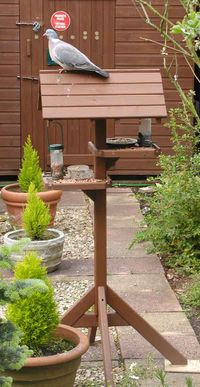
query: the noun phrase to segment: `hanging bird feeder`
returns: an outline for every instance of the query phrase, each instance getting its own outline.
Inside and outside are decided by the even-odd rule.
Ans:
[[[47,133],[48,149],[50,153],[50,160],[51,174],[53,179],[58,180],[63,178],[64,174],[63,152],[64,148],[63,134],[63,130],[62,126],[59,122],[55,121],[51,121],[47,127]],[[55,128],[58,128],[60,132],[61,136],[62,142],[57,144],[50,144],[49,139],[49,135],[48,130],[53,122]]]

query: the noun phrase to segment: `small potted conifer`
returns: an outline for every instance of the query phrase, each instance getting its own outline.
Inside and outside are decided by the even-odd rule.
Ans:
[[[34,252],[28,252],[24,258],[24,260],[16,264],[14,275],[14,285],[16,281],[35,278],[44,281],[49,290],[43,294],[36,291],[27,299],[17,301],[9,306],[7,310],[7,318],[20,328],[23,333],[22,344],[27,346],[33,351],[33,355],[26,362],[23,368],[18,371],[9,372],[9,376],[13,377],[13,386],[40,387],[44,386],[53,387],[69,387],[73,386],[77,370],[80,364],[82,354],[87,351],[89,345],[88,338],[77,329],[64,325],[58,325],[59,317],[57,306],[54,299],[54,289],[47,277],[46,269],[40,265],[42,261]]]
[[[3,372],[7,370],[19,370],[24,364],[28,356],[32,356],[32,351],[25,345],[21,344],[22,332],[14,323],[0,315],[0,387],[10,387],[12,384],[12,378],[4,376]],[[5,305],[9,303],[16,303],[23,300],[27,297],[31,296],[33,292],[37,290],[37,294],[47,292],[49,287],[40,279],[17,279],[14,283],[3,280],[3,272],[0,272],[1,275],[0,280],[0,304]],[[18,244],[10,248],[5,246],[0,246],[0,269],[8,269],[12,267],[12,263],[9,258],[11,253],[20,249],[20,245]]]
[[[1,193],[2,198],[5,202],[10,219],[11,223],[19,228],[22,224],[22,213],[27,203],[28,194],[30,183],[33,183],[38,194],[45,203],[49,205],[51,216],[50,222],[50,226],[53,225],[54,218],[56,213],[57,204],[61,198],[62,192],[61,190],[45,190],[42,178],[42,171],[39,165],[39,159],[38,152],[33,148],[30,135],[29,135],[24,145],[23,152],[22,166],[19,173],[18,180],[18,184],[11,184],[6,186],[2,188]]]
[[[28,242],[24,246],[22,251],[12,254],[11,259],[15,262],[22,260],[23,256],[26,251],[37,251],[39,256],[41,256],[44,264],[49,272],[56,270],[61,263],[64,241],[64,233],[54,228],[48,228],[51,218],[48,206],[44,202],[37,194],[37,192],[33,183],[31,183],[29,187],[28,197],[28,201],[22,215],[23,229],[18,229],[9,232],[4,235],[4,243],[9,246],[13,245],[17,240],[21,240],[23,238],[30,238]]]

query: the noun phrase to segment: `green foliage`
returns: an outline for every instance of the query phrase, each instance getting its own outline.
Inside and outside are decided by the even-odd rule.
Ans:
[[[186,380],[186,386],[189,387],[195,387],[195,385],[194,385],[191,377],[187,377]]]
[[[23,334],[22,343],[28,345],[32,350],[37,351],[39,347],[46,344],[50,339],[54,330],[58,324],[59,318],[56,304],[54,300],[54,293],[53,288],[47,277],[46,269],[40,265],[42,261],[35,253],[31,252],[25,256],[23,261],[17,263],[14,273],[14,277],[16,281],[21,280],[37,278],[39,280],[43,280],[49,289],[46,293],[42,293],[37,290],[33,292],[28,298],[20,300],[9,306],[7,310],[7,317],[22,330]]]
[[[0,269],[7,269],[12,268],[13,264],[11,260],[9,258],[11,254],[12,253],[21,251],[21,250],[25,244],[29,242],[29,240],[28,238],[24,238],[22,239],[14,244],[14,245],[10,247],[11,246],[2,245],[0,249]]]
[[[1,342],[0,351],[0,372],[7,370],[17,370],[21,368],[24,364],[27,357],[33,353],[24,345],[20,345],[21,341],[21,332],[13,323],[2,318],[0,318],[0,344]],[[0,278],[0,304],[5,305],[3,304],[19,301],[28,295],[30,296],[37,288],[37,291],[46,292],[48,288],[41,280],[36,281],[32,279],[28,281],[26,280],[21,281],[17,279],[16,283],[9,283]],[[13,251],[18,251],[20,248],[20,244],[17,244],[11,247],[7,246],[0,246],[0,267],[4,269],[12,267],[10,257]],[[5,387],[10,387],[12,383],[12,379],[8,377],[0,376],[0,386]]]
[[[51,219],[51,215],[50,214],[49,209],[45,204],[42,199],[38,196],[33,183],[31,183],[29,189],[28,202],[26,207],[24,210],[22,217],[23,222],[23,226],[27,234],[27,236],[31,238],[31,240],[40,239],[44,238],[43,237],[44,231],[46,230]]]
[[[171,28],[171,32],[174,34],[182,34],[183,38],[187,41],[190,40],[195,40],[195,48],[196,50],[200,48],[200,39],[199,41],[200,33],[200,12],[199,12],[192,10],[192,11],[185,15],[184,20],[183,18],[182,22],[178,22]]]
[[[199,7],[199,0],[179,0],[179,3],[185,13],[183,20],[174,23],[170,16],[170,9],[173,8],[173,0],[167,0],[163,2],[163,7],[154,6],[152,1],[142,0],[133,0],[137,6],[140,6],[141,13],[143,12],[146,23],[157,31],[160,35],[161,41],[155,41],[154,43],[162,46],[161,50],[161,54],[163,57],[163,65],[168,77],[178,92],[184,107],[190,111],[197,122],[200,122],[200,118],[196,110],[194,105],[188,97],[179,80],[181,77],[179,73],[181,68],[178,61],[184,62],[188,69],[193,77],[193,64],[200,68],[200,58],[198,54],[198,51],[200,47],[200,13],[197,9],[197,4]],[[152,39],[145,38],[146,41],[152,42]],[[177,34],[183,35],[181,40]],[[199,82],[198,77],[195,81]]]
[[[159,161],[162,171],[160,178],[160,184],[155,185],[155,192],[153,196],[146,198],[150,210],[147,214],[145,218],[148,227],[138,233],[133,243],[145,240],[152,240],[154,247],[154,251],[158,252],[167,259],[167,264],[171,267],[179,268],[187,274],[191,274],[200,272],[200,225],[199,221],[200,213],[200,179],[199,175],[200,167],[200,154],[191,155],[195,144],[193,133],[198,133],[199,129],[197,125],[194,128],[189,125],[190,119],[190,115],[182,109],[176,109],[170,112],[171,118],[169,125],[172,128],[175,156],[168,156],[162,155]]]
[[[168,383],[166,381],[166,374],[162,369],[158,369],[156,373],[156,377],[160,382],[162,387],[169,387]]]
[[[23,151],[25,152],[23,154],[22,167],[19,174],[18,180],[20,187],[23,192],[28,192],[29,187],[31,182],[35,185],[35,189],[39,192],[42,191],[44,184],[43,186],[42,175],[42,171],[39,165],[39,157],[37,151],[33,148],[30,135],[28,135],[27,140],[24,145]]]
[[[193,282],[188,288],[184,294],[182,295],[181,299],[184,306],[189,309],[193,308],[195,310],[199,313],[200,309],[200,275],[196,275],[194,278]]]

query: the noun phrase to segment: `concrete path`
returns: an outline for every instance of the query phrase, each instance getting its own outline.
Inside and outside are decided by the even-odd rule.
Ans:
[[[163,269],[159,259],[155,254],[146,254],[147,243],[136,245],[132,250],[128,248],[134,233],[138,230],[140,221],[142,217],[137,200],[133,196],[130,189],[119,189],[113,188],[108,190],[107,199],[107,231],[108,241],[107,245],[108,263],[108,283],[120,295],[138,312],[173,344],[189,359],[200,359],[200,346],[192,328],[174,293],[165,277]],[[133,362],[139,362],[147,358],[151,353],[159,363],[163,365],[163,357],[144,339],[132,327],[118,327],[117,332],[119,340],[119,347],[117,349],[112,334],[111,339],[113,361],[115,365],[122,361],[127,367]],[[51,275],[52,280],[64,279],[68,280],[76,278],[93,280],[93,258],[89,257],[87,259],[76,261],[71,261],[69,265],[63,262],[59,270]],[[85,195],[79,190],[78,192],[65,192],[59,206],[63,208],[67,206],[86,206]],[[83,358],[83,365],[101,364],[102,357],[100,340],[99,339]],[[185,386],[185,374],[169,374],[167,378],[170,387],[175,386],[180,387]],[[151,380],[146,381],[140,385],[154,387],[161,384]],[[195,374],[192,376],[196,387],[200,387],[200,375]]]

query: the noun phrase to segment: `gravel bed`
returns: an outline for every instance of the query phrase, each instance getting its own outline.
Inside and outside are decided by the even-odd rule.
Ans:
[[[65,233],[65,239],[63,255],[63,259],[71,259],[69,260],[78,259],[82,259],[86,258],[93,257],[94,251],[93,228],[92,218],[89,211],[88,207],[80,208],[75,207],[69,208],[58,210],[55,221],[55,228],[57,228]]]
[[[62,315],[65,311],[69,308],[90,288],[92,284],[92,282],[88,280],[75,280],[73,281],[66,282],[62,281],[53,281],[52,280],[55,293],[55,298],[58,304],[60,314]]]

